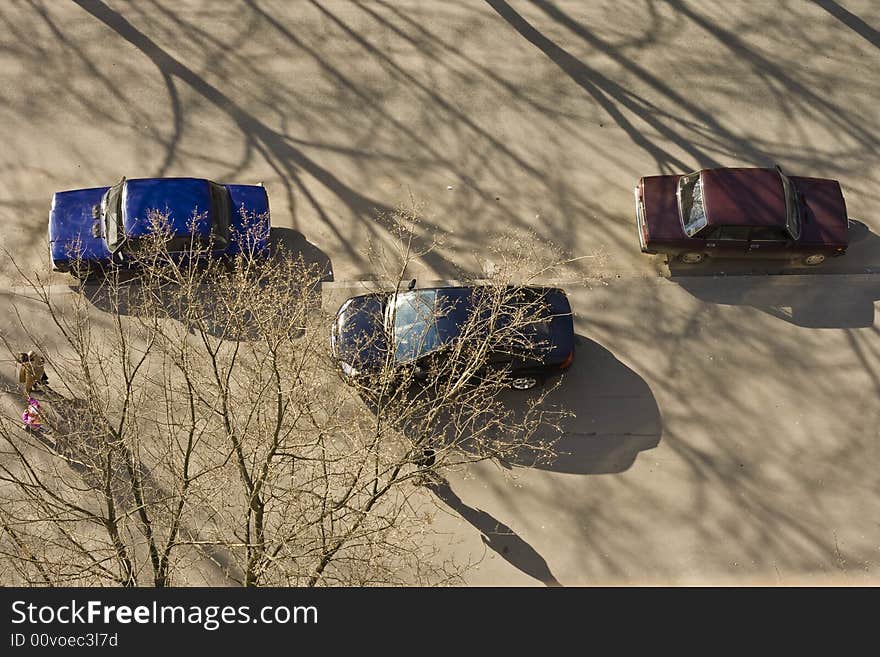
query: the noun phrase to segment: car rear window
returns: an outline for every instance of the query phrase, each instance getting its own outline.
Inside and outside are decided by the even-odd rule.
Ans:
[[[121,181],[109,189],[102,201],[102,206],[106,240],[109,249],[114,250],[119,244],[124,236],[122,225],[121,195],[125,180],[124,177]]]

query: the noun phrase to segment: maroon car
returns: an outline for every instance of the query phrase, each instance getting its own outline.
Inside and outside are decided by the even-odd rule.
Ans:
[[[662,253],[686,263],[698,263],[709,257],[744,257],[802,259],[806,265],[818,265],[828,257],[845,254],[848,243],[848,221],[845,203],[839,183],[829,179],[788,176],[777,168],[729,168],[705,169],[686,175],[643,176],[635,190],[638,233],[642,252],[650,254]]]

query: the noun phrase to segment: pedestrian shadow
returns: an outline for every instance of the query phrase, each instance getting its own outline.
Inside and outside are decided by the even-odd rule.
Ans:
[[[522,450],[502,465],[533,467],[570,474],[611,474],[623,472],[631,467],[640,452],[656,448],[662,436],[662,418],[654,395],[642,377],[615,357],[609,350],[588,338],[577,334],[574,363],[541,405],[548,410],[564,409],[574,414],[561,420],[558,432],[551,429],[537,433],[533,440],[552,442],[555,456],[548,460],[527,449]],[[512,409],[523,406],[523,392],[511,391],[506,394],[506,401]]]
[[[467,505],[454,493],[446,479],[440,482],[430,484],[429,488],[435,493],[437,497],[480,532],[483,543],[520,571],[540,581],[548,587],[562,586],[552,573],[545,559],[513,530],[499,521],[490,514]]]

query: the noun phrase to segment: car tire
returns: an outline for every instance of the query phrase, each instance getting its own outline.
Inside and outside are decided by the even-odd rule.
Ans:
[[[812,254],[804,257],[804,264],[808,266],[816,266],[822,264],[826,260],[826,256],[823,254]]]
[[[538,377],[532,376],[518,376],[511,379],[510,386],[513,389],[523,391],[529,390],[535,388],[539,383]]]
[[[705,260],[705,254],[697,252],[685,252],[678,257],[679,261],[685,264],[699,264]]]

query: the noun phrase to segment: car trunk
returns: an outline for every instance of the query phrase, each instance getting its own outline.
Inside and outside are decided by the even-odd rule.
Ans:
[[[836,247],[845,247],[848,243],[847,227],[848,223],[845,203],[839,183],[833,180],[815,178],[791,177],[803,198],[806,210],[801,231],[800,243],[822,245]]]

